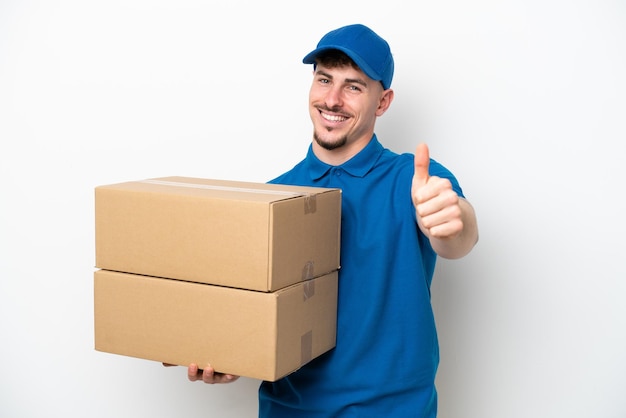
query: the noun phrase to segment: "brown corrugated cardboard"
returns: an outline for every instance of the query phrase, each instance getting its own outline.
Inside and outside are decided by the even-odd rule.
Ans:
[[[263,291],[273,291],[303,280],[322,275],[339,268],[341,193],[340,189],[330,189],[180,177],[167,177],[95,187],[96,243],[96,268]]]
[[[211,364],[216,371],[270,381],[276,380],[294,371],[309,361],[334,347],[336,332],[337,272],[301,282],[274,292],[262,292],[101,270],[94,272],[95,350],[185,366],[194,363],[201,365]]]

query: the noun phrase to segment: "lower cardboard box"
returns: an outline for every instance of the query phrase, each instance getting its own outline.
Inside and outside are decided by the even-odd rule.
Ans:
[[[289,374],[335,346],[338,279],[337,271],[269,293],[103,270],[94,272],[94,290],[95,350],[184,366],[194,363],[200,365],[211,364],[215,371],[269,381],[275,381]]]

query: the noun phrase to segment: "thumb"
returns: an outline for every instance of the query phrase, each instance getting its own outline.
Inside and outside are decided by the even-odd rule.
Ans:
[[[428,146],[424,143],[422,143],[417,146],[415,153],[414,160],[414,176],[413,181],[414,187],[420,187],[426,184],[429,178],[429,167],[430,159]]]

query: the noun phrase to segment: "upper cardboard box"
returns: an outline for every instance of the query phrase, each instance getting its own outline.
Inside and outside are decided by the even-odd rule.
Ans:
[[[339,268],[341,193],[340,189],[332,189],[180,177],[167,177],[100,186],[95,188],[96,268],[261,291],[274,291],[306,279],[320,276]]]

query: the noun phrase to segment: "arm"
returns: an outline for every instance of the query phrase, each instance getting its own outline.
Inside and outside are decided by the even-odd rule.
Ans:
[[[461,258],[470,252],[478,240],[478,230],[476,216],[473,208],[467,200],[458,196],[454,191],[449,180],[442,178],[429,176],[428,172],[430,159],[428,147],[424,144],[419,144],[416,150],[415,157],[415,171],[412,186],[412,196],[416,211],[417,222],[422,232],[428,237],[433,248],[438,255],[444,258],[453,259]]]

